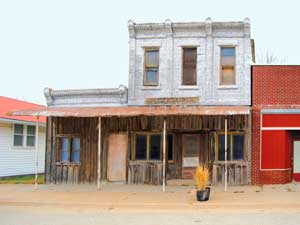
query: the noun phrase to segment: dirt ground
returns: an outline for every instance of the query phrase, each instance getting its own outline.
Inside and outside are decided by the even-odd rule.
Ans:
[[[139,186],[119,184],[104,184],[99,192],[94,185],[40,185],[36,191],[33,185],[0,185],[0,224],[11,225],[18,224],[70,224],[74,225],[79,224],[164,224],[215,224],[222,223],[223,225],[232,224],[300,224],[300,185],[295,183],[286,185],[248,186],[232,187],[225,193],[222,187],[213,187],[210,200],[206,202],[196,202],[194,186],[171,185],[166,187],[166,192],[162,194],[162,188],[158,186]]]

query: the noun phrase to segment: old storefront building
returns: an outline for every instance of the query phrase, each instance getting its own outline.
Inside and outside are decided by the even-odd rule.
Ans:
[[[300,66],[266,65],[258,65],[252,67],[252,97],[253,117],[252,132],[253,136],[252,157],[252,184],[277,184],[288,183],[292,181],[300,181],[300,97],[299,93],[300,79]]]
[[[164,23],[153,23],[137,24],[132,21],[128,22],[129,36],[129,71],[128,88],[121,85],[118,89],[60,90],[44,89],[48,107],[37,110],[26,110],[15,113],[20,115],[28,114],[38,116],[47,116],[46,183],[76,183],[97,182],[101,173],[101,180],[139,184],[162,184],[162,180],[192,178],[195,167],[201,162],[210,166],[213,184],[224,183],[225,165],[227,165],[228,184],[249,184],[251,180],[251,117],[250,108],[251,100],[250,67],[254,50],[250,35],[250,23],[248,19],[240,22],[213,22],[209,17],[205,22],[181,23],[173,23],[167,19]],[[225,164],[225,140],[227,140],[227,161]]]

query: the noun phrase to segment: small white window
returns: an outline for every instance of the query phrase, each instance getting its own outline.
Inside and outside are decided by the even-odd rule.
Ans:
[[[24,125],[16,124],[14,124],[14,132],[13,145],[16,146],[23,146],[24,140]]]
[[[28,147],[34,147],[35,145],[35,126],[27,126],[27,130],[26,145]]]
[[[18,124],[14,124],[13,144],[13,146],[18,147],[24,147],[22,146],[31,147],[35,147],[36,137],[35,131],[36,133],[36,128],[35,126]]]

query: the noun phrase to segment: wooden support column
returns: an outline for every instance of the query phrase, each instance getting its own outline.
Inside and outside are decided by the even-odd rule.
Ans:
[[[165,192],[166,178],[166,119],[164,119],[163,124],[163,192]]]
[[[39,116],[37,116],[36,127],[35,133],[36,132],[35,138],[35,142],[36,156],[36,160],[35,165],[36,163],[35,176],[35,189],[39,188],[38,187],[38,168],[39,152]]]
[[[102,145],[101,140],[101,117],[99,117],[98,122],[98,149],[97,166],[97,189],[100,190],[101,174],[101,143]]]
[[[227,189],[227,118],[225,118],[225,165],[224,163],[225,169],[225,175],[224,180],[225,178],[224,184],[225,182],[225,187],[224,189],[226,193]]]

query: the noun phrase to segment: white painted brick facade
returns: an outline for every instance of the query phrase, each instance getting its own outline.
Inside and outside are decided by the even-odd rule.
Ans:
[[[199,105],[250,105],[251,101],[250,84],[251,45],[250,36],[250,24],[248,18],[241,22],[213,22],[208,18],[205,22],[193,23],[171,23],[168,19],[165,23],[151,24],[136,24],[129,20],[128,26],[130,39],[129,46],[129,50],[130,56],[129,60],[128,105],[144,105],[145,98],[166,97],[199,97]],[[220,86],[220,46],[236,46],[236,86]],[[197,46],[197,86],[181,86],[182,65],[182,46]],[[144,47],[159,47],[159,86],[143,86],[144,54]]]

